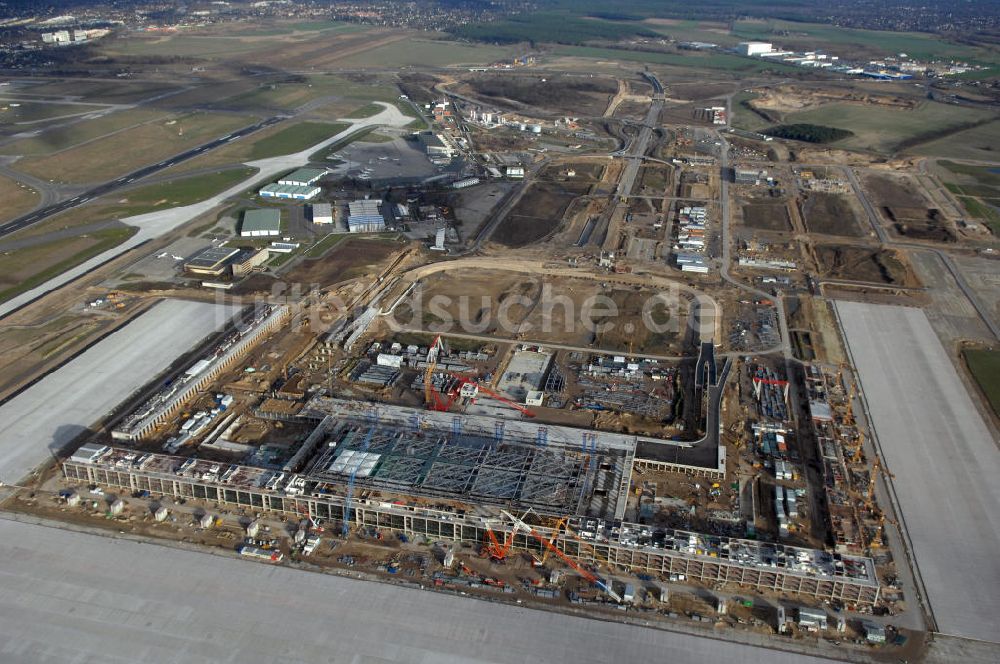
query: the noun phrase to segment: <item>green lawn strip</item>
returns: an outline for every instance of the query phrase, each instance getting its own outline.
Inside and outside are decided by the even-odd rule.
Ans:
[[[559,46],[552,51],[554,55],[563,56],[613,60],[626,60],[684,67],[723,70],[737,72],[783,71],[801,71],[802,68],[778,62],[773,62],[717,53],[683,55],[670,53],[652,52],[621,49],[577,46]]]
[[[188,205],[202,201],[222,192],[252,176],[258,171],[254,168],[235,168],[204,175],[187,177],[159,184],[139,188],[123,194],[122,199],[128,199],[123,203],[101,208],[102,215],[117,218]]]
[[[959,200],[970,216],[986,223],[991,229],[994,234],[1000,235],[1000,212],[988,205],[975,198],[960,195]]]
[[[971,374],[989,402],[995,414],[1000,417],[1000,350],[964,349],[963,355]]]
[[[327,123],[305,122],[284,129],[255,143],[252,148],[250,160],[254,160],[286,155],[295,153],[308,148],[329,138],[347,129],[351,125],[344,123]]]
[[[350,235],[347,233],[332,233],[317,242],[304,253],[305,257],[314,259],[322,257],[334,247]]]

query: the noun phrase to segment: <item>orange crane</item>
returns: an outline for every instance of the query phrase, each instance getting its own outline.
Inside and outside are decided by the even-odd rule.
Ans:
[[[505,536],[504,544],[501,545],[491,527],[487,524],[487,536],[489,540],[484,547],[484,552],[492,561],[500,562],[504,560],[512,547],[514,535],[511,533]]]
[[[562,517],[556,521],[553,527],[553,534],[549,541],[551,545],[558,539],[560,528],[566,526],[567,517]],[[542,557],[541,562],[544,563],[551,549],[547,547]],[[567,527],[567,533],[568,531],[568,525]]]
[[[515,532],[519,530],[528,533],[553,552],[565,563],[591,583],[602,589],[606,594],[619,603],[623,601],[622,597],[615,592],[609,583],[601,579],[578,564],[570,557],[557,548],[552,542],[521,519],[507,512],[502,510],[502,514],[512,521]]]
[[[441,411],[448,409],[442,401],[439,393],[433,388],[433,377],[437,364],[437,360],[444,347],[441,336],[437,336],[432,344],[427,357],[427,366],[424,377],[424,382],[425,402],[428,408]]]
[[[877,478],[880,472],[885,475],[887,479],[893,479],[895,476],[883,467],[880,457],[876,456],[871,470],[868,489],[865,499],[865,507],[870,512],[874,510],[875,506],[875,499],[874,495]]]

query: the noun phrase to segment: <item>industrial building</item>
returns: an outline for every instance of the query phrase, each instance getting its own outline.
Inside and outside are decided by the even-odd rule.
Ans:
[[[675,253],[675,260],[678,267],[685,272],[704,273],[708,273],[709,269],[703,255],[683,252]]]
[[[378,199],[365,199],[349,202],[348,207],[348,230],[353,233],[368,232],[380,232],[385,230],[385,220],[381,210],[382,201]]]
[[[251,209],[244,212],[240,230],[240,237],[257,237],[276,236],[280,234],[280,228],[281,224],[280,215],[280,211],[275,209]]]
[[[310,200],[321,193],[321,188],[313,185],[300,185],[274,183],[263,186],[257,193],[262,197],[296,200]]]
[[[306,187],[312,185],[326,175],[327,171],[323,169],[305,168],[301,168],[279,179],[276,184],[283,185]]]
[[[333,219],[332,206],[328,203],[316,203],[311,206],[312,218],[313,223],[320,224],[333,224]]]
[[[766,42],[749,41],[738,43],[737,50],[740,54],[747,56],[757,56],[769,53],[773,50],[773,44]]]
[[[209,247],[194,256],[184,264],[185,271],[198,275],[209,276],[222,276],[229,268],[231,259],[241,251],[237,248],[221,247]]]

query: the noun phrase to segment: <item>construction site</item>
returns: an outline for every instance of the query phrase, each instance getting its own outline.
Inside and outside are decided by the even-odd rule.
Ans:
[[[804,453],[790,422],[794,406],[778,370],[717,355],[713,342],[701,342],[693,359],[673,361],[522,343],[383,332],[377,324],[312,333],[302,307],[283,305],[248,308],[235,326],[209,342],[169,380],[74,453],[41,482],[59,498],[54,504],[25,500],[24,509],[141,532],[170,539],[188,538],[275,565],[302,560],[321,567],[365,569],[377,574],[419,578],[434,586],[546,604],[583,605],[599,612],[641,607],[666,619],[722,620],[771,633],[795,624],[793,607],[823,605],[864,614],[885,606],[890,560],[883,554],[873,559],[872,515],[836,516],[838,545],[832,549],[814,526],[821,506],[839,496],[805,482]],[[856,460],[855,441],[842,426],[835,441],[823,441],[847,467]],[[390,307],[397,284],[391,279],[373,291],[371,301]],[[726,417],[748,401],[757,405],[745,418]],[[835,391],[816,389],[809,402],[817,407]],[[850,523],[862,539],[849,542]]]
[[[420,160],[449,148],[456,168],[386,189],[374,178],[333,174],[323,186],[324,199],[354,203],[328,213],[342,233],[325,235],[301,255],[251,267],[242,280],[211,285],[174,279],[186,249],[148,254],[133,279],[95,280],[77,308],[124,324],[162,301],[226,304],[228,323],[117,400],[119,405],[87,428],[5,505],[38,518],[190,546],[263,564],[365,578],[612,620],[764,637],[788,636],[814,645],[852,643],[869,648],[919,648],[919,593],[898,542],[901,521],[884,488],[892,478],[874,441],[829,295],[925,298],[922,265],[903,247],[875,241],[917,214],[884,174],[792,159],[785,144],[729,130],[730,99],[678,103],[648,71],[624,74],[601,119],[568,117],[555,99],[509,104],[487,94],[505,79],[473,72],[429,78],[427,126],[411,137]],[[170,240],[205,252],[184,264],[189,273],[213,277],[235,254],[202,235]],[[382,169],[402,170],[387,146],[408,140],[394,134],[388,141],[336,147]],[[886,218],[880,227],[860,187],[871,187]],[[613,88],[603,79],[587,96],[596,105]],[[506,91],[520,94],[535,84],[526,79]],[[301,231],[309,221],[296,212],[290,223]],[[374,237],[350,236],[352,225]],[[585,85],[570,76],[559,85]]]

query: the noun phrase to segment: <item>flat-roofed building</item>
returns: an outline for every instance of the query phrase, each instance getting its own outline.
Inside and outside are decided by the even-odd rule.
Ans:
[[[194,256],[184,264],[184,269],[193,274],[208,276],[220,276],[228,270],[231,258],[240,252],[238,248],[222,247],[209,247]]]
[[[258,237],[275,236],[279,235],[281,223],[280,218],[280,211],[272,209],[252,209],[244,212],[240,230],[240,237]]]
[[[378,199],[367,199],[349,202],[348,228],[350,232],[380,232],[385,230],[385,219],[380,209],[382,201]]]
[[[281,178],[276,182],[280,185],[307,186],[311,185],[326,175],[327,171],[323,169],[305,168],[301,168]]]
[[[257,193],[262,197],[287,199],[296,200],[309,200],[315,197],[321,192],[321,188],[313,185],[304,185],[273,183],[264,186]]]
[[[250,273],[267,262],[269,255],[268,249],[264,248],[261,249],[248,248],[240,250],[238,254],[232,259],[232,271],[234,276],[244,276]]]
[[[328,203],[316,203],[311,206],[312,218],[313,223],[320,224],[333,224],[333,219],[332,206]]]

